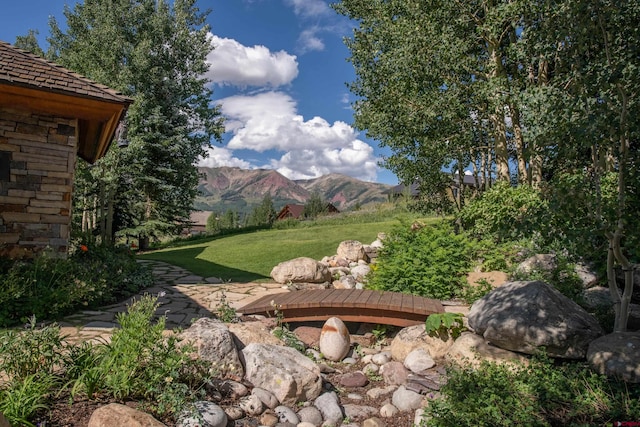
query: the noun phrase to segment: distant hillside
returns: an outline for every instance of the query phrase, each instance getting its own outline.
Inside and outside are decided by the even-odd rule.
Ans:
[[[392,186],[388,185],[364,182],[344,175],[332,174],[309,180],[290,180],[274,170],[261,169],[247,170],[231,167],[221,167],[219,168],[199,168],[202,177],[198,186],[200,194],[196,199],[195,208],[199,210],[223,212],[230,209],[245,214],[251,212],[262,200],[265,194],[269,193],[277,210],[290,203],[304,204],[313,192],[317,192],[325,199],[331,202],[340,210],[347,210],[357,205],[364,205],[368,203],[385,201],[387,196],[381,193]]]

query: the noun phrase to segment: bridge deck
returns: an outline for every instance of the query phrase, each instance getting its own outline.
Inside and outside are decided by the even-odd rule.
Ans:
[[[301,290],[265,296],[237,310],[244,315],[259,314],[275,317],[275,308],[282,312],[284,322],[322,321],[334,316],[339,318],[346,322],[360,322],[391,325],[403,327],[423,323],[430,314],[445,312],[440,301],[413,295],[394,292],[350,289],[329,289],[325,290]]]

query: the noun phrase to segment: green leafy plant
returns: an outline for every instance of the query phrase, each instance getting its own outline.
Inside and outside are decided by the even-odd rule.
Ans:
[[[274,336],[282,340],[286,345],[295,349],[303,353],[305,352],[306,348],[305,344],[300,340],[297,337],[289,328],[288,325],[284,321],[284,316],[279,306],[272,301],[271,305],[274,307],[274,313],[276,317],[276,326],[272,332]]]
[[[54,376],[50,374],[30,374],[19,380],[11,381],[8,385],[4,385],[0,390],[0,413],[2,413],[11,425],[29,426],[34,427],[34,423],[29,422],[38,411],[48,409],[48,401],[49,395],[56,384],[56,380]]]
[[[466,330],[463,320],[463,315],[460,313],[452,313],[447,312],[443,313],[435,313],[428,316],[425,322],[425,331],[431,336],[440,338],[445,341],[449,339],[450,337],[454,339],[458,338],[462,332]]]
[[[421,425],[440,427],[467,426],[518,426],[603,425],[612,420],[632,420],[640,418],[640,390],[628,388],[624,383],[612,380],[593,372],[584,364],[575,362],[559,364],[541,354],[532,359],[528,365],[507,365],[484,361],[475,369],[467,365],[455,365],[448,369],[448,383],[441,388],[442,398],[432,400],[425,410],[425,418]]]
[[[229,303],[226,294],[223,289],[220,293],[220,298],[217,304],[215,309],[218,319],[224,322],[230,323],[231,322],[235,322],[238,320],[236,310]]]
[[[405,224],[394,229],[387,237],[377,260],[377,268],[368,276],[368,287],[373,289],[409,293],[437,299],[449,299],[455,296],[465,283],[465,275],[469,271],[474,254],[474,243],[462,234],[456,234],[449,224],[443,221],[433,225],[425,225],[415,222],[413,226]]]

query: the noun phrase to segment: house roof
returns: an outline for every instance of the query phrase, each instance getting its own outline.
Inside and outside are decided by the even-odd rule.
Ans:
[[[118,124],[132,100],[116,91],[35,55],[15,47],[4,41],[0,41],[0,107],[17,108],[79,120],[78,140],[78,154],[90,162],[95,161],[105,153],[112,139]]]
[[[289,204],[284,206],[277,216],[277,219],[283,219],[291,217],[292,218],[299,218],[304,210],[304,205],[293,204]]]

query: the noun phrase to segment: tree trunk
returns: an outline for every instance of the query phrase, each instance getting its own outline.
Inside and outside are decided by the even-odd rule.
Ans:
[[[494,142],[495,159],[497,171],[497,179],[510,181],[509,157],[506,134],[505,113],[505,104],[503,98],[497,89],[491,102],[493,105],[493,111],[490,115],[490,120],[493,126]],[[488,45],[491,71],[489,75],[491,80],[496,84],[499,79],[505,78],[505,72],[502,63],[502,58],[498,50],[499,48],[498,41],[494,40],[489,40]]]

